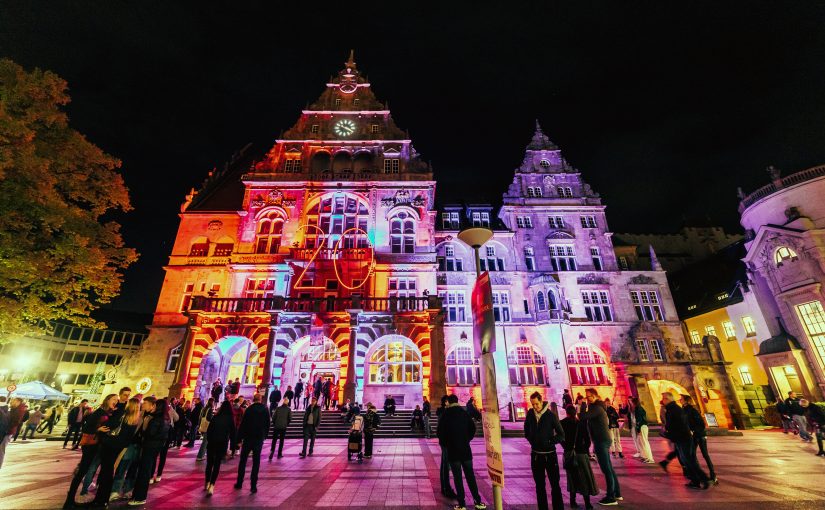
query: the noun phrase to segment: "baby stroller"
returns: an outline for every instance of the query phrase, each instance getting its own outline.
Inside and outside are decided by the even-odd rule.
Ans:
[[[363,459],[362,449],[363,439],[363,434],[364,420],[362,416],[359,415],[354,417],[353,423],[350,429],[348,439],[348,461],[352,460],[352,456],[355,454],[360,463]]]

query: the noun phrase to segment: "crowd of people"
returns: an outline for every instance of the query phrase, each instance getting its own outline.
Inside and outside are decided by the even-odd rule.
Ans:
[[[815,438],[818,446],[817,456],[825,456],[825,450],[822,443],[825,439],[825,409],[821,406],[811,402],[806,399],[798,397],[794,391],[789,391],[786,400],[779,399],[776,403],[776,409],[779,414],[784,434],[793,434],[805,442],[812,442]]]

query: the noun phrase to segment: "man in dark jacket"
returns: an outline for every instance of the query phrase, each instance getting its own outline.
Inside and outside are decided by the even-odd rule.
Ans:
[[[314,396],[316,400],[320,400],[320,398],[322,390],[322,381],[320,377],[316,376],[316,378],[313,385],[313,396]]]
[[[331,383],[330,379],[325,379],[322,384],[321,393],[323,395],[324,407],[327,410],[329,410],[330,404],[331,398],[330,400],[331,392]]]
[[[299,379],[295,386],[294,395],[295,395],[294,402],[294,409],[299,409],[300,401],[303,395],[304,385],[303,381]]]
[[[698,465],[695,453],[695,448],[691,431],[685,411],[676,403],[671,392],[666,392],[661,395],[665,410],[665,436],[674,443],[675,450],[690,482],[686,486],[692,489],[707,489],[709,485],[707,476]]]
[[[269,457],[269,461],[271,461],[274,453],[276,441],[280,440],[277,457],[281,458],[283,457],[282,453],[286,431],[291,420],[292,416],[290,405],[290,401],[288,399],[284,399],[281,405],[274,410],[273,415],[273,435]]]
[[[309,406],[304,413],[303,424],[303,449],[299,456],[303,458],[307,456],[307,444],[309,440],[309,448],[308,455],[311,456],[313,452],[317,429],[321,420],[321,411],[317,398],[313,397]]]
[[[789,430],[794,432],[795,435],[796,433],[791,424],[791,420],[788,409],[784,402],[781,398],[776,400],[776,409],[778,414],[779,414],[784,434],[788,434]]]
[[[237,481],[234,489],[241,489],[245,473],[247,458],[252,452],[251,492],[256,494],[262,447],[270,426],[270,413],[262,402],[263,396],[259,393],[255,393],[253,397],[253,404],[245,410],[237,436],[241,446]]]
[[[793,391],[789,391],[788,397],[785,401],[786,408],[792,420],[797,426],[799,430],[799,436],[805,441],[811,442],[813,438],[808,431],[808,427],[807,420],[805,416],[805,412],[800,404],[800,400]]]
[[[807,420],[811,425],[813,427],[818,447],[818,451],[817,456],[825,456],[825,449],[823,449],[823,440],[825,437],[825,412],[822,407],[803,398],[799,403],[805,412]]]
[[[81,431],[83,421],[89,411],[87,399],[83,399],[79,404],[71,409],[68,414],[67,428],[66,438],[63,447],[64,449],[71,438],[72,441],[72,449],[77,449],[80,441]],[[74,438],[72,438],[72,434],[74,434]]]
[[[457,494],[458,508],[465,508],[465,494],[462,476],[462,470],[467,479],[467,483],[474,501],[476,510],[485,510],[486,506],[481,499],[473,470],[472,457],[470,442],[476,433],[476,425],[463,407],[459,406],[457,395],[449,395],[448,400],[448,405],[440,418],[437,434],[441,447],[447,450],[447,457],[454,479]]]
[[[716,485],[718,482],[713,464],[709,455],[707,445],[707,437],[705,420],[696,408],[692,404],[692,398],[688,395],[682,395],[681,398],[684,412],[690,429],[692,433],[694,446],[693,451],[693,457],[696,458],[696,448],[699,447],[708,468],[710,481]]]
[[[280,390],[277,386],[269,395],[269,407],[270,413],[274,415],[277,408],[282,399],[282,395]]]
[[[619,483],[612,465],[609,451],[612,441],[609,430],[609,422],[604,403],[600,398],[597,391],[591,387],[584,391],[587,404],[587,410],[581,414],[580,418],[587,420],[588,429],[590,433],[594,451],[601,471],[605,477],[606,485],[606,496],[598,502],[604,506],[612,506],[617,505],[619,500],[622,500]]]
[[[565,439],[564,432],[556,415],[550,411],[547,402],[543,402],[540,392],[534,392],[530,397],[531,408],[527,413],[524,425],[524,435],[531,446],[531,468],[536,485],[537,505],[540,510],[548,510],[548,502],[545,484],[545,475],[549,479],[551,487],[552,503],[553,510],[562,510],[564,505],[560,484],[560,474],[555,445],[563,443]]]

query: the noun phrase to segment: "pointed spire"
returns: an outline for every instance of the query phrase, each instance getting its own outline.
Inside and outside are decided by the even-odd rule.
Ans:
[[[661,264],[658,259],[653,246],[649,244],[649,252],[651,264],[651,269],[654,271],[662,271],[663,269]]]
[[[355,68],[356,64],[354,60],[354,49],[351,49],[348,60],[345,64],[347,68]]]
[[[531,141],[527,148],[529,150],[558,150],[558,148],[543,132],[538,120],[536,118],[535,125],[535,132]]]

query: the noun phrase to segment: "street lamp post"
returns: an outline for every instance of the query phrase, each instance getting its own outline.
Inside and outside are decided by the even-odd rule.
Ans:
[[[485,439],[486,455],[488,473],[491,477],[495,510],[503,510],[502,488],[503,478],[503,462],[501,466],[501,476],[497,484],[493,477],[493,469],[490,464],[492,458],[501,459],[500,424],[497,391],[495,363],[493,356],[494,344],[491,337],[490,342],[480,342],[480,338],[476,338],[474,344],[481,345],[480,354],[480,365],[482,376],[482,387],[485,393],[483,429]],[[458,235],[459,240],[473,248],[474,252],[477,282],[481,274],[480,265],[480,248],[493,237],[493,232],[485,228],[471,228],[461,231]],[[475,334],[479,335],[477,326],[482,318],[476,316],[476,301],[474,295],[474,326]],[[494,337],[494,326],[490,336]],[[494,429],[498,429],[497,434]]]

